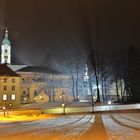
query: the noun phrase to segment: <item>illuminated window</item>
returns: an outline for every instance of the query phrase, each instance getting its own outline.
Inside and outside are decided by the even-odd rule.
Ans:
[[[11,96],[11,100],[15,100],[16,98],[15,94],[12,94]]]
[[[5,86],[4,85],[3,90],[7,90],[7,86]]]
[[[7,99],[7,95],[5,94],[3,94],[3,100],[6,101]]]
[[[12,83],[15,83],[15,79],[12,79]]]
[[[12,90],[15,90],[15,86],[12,86]]]

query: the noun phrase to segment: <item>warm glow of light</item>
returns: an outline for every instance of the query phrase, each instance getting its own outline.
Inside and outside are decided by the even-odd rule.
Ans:
[[[15,100],[16,97],[15,94],[12,94],[12,95],[11,99],[14,100]]]
[[[3,100],[6,101],[7,99],[7,95],[5,93],[3,96]]]
[[[108,101],[108,104],[111,105],[113,103],[110,101]]]
[[[7,108],[4,106],[3,109],[4,110]]]
[[[10,112],[9,115],[11,117],[8,117],[0,116],[0,121],[2,121],[6,122],[4,121],[9,122],[9,121],[12,122],[10,121],[14,122],[25,121],[29,121],[43,119],[49,119],[54,118],[57,116],[42,114],[38,114],[30,115],[26,114],[28,115],[10,115]]]
[[[62,104],[62,107],[66,106],[64,105],[66,104]]]

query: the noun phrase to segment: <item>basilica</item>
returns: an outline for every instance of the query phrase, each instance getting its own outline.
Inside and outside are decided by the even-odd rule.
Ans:
[[[1,70],[0,74],[0,105],[3,105],[9,107],[19,106],[21,104],[33,103],[38,102],[60,102],[63,100],[67,100],[67,102],[73,101],[71,93],[70,80],[71,80],[70,76],[61,73],[56,70],[52,69],[48,67],[37,66],[19,65],[12,65],[11,58],[11,49],[12,51],[11,43],[8,37],[8,31],[6,28],[4,39],[3,37],[1,48],[1,57],[0,72]]]

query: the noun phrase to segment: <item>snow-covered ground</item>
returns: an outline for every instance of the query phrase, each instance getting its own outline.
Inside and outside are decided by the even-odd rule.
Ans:
[[[102,116],[103,122],[106,129],[107,133],[109,137],[108,136],[108,140],[139,140],[140,138],[140,113],[126,113],[128,114],[124,113],[126,114],[120,114],[104,115]]]
[[[56,140],[77,140],[75,139],[82,140],[93,140],[95,137],[95,140],[139,140],[140,136],[140,112],[134,113],[125,113],[117,114],[119,113],[97,114],[85,114],[73,115],[59,116],[55,118],[49,119],[45,119],[28,122],[17,122],[4,124],[0,124],[0,131],[1,139],[4,140],[24,140],[22,139],[27,140],[31,139],[38,140],[36,139],[43,140],[49,139]],[[107,137],[103,136],[107,135]]]

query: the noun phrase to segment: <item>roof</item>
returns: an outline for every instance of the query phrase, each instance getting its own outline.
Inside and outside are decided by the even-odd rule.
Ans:
[[[22,68],[16,71],[19,72],[32,72],[45,73],[58,74],[59,72],[53,69],[47,67],[41,66],[29,66]]]
[[[15,77],[19,77],[21,76],[9,68],[6,64],[0,64],[0,76],[8,76]]]
[[[2,42],[2,45],[6,45],[4,44],[10,45],[10,43],[9,39],[4,38]]]

